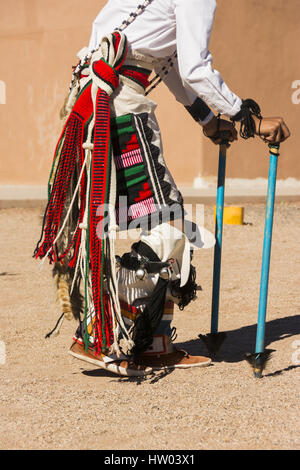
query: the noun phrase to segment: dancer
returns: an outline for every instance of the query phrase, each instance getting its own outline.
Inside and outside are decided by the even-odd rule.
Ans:
[[[54,264],[54,274],[64,313],[57,326],[72,313],[80,321],[70,352],[73,356],[121,375],[137,376],[168,367],[183,368],[207,366],[211,362],[209,358],[190,355],[174,347],[174,329],[170,328],[175,302],[182,310],[195,298],[197,289],[195,271],[191,263],[191,246],[184,228],[183,199],[164,161],[161,138],[154,112],[156,106],[147,96],[163,80],[176,98],[202,127],[204,134],[216,144],[220,143],[220,132],[227,130],[230,143],[238,138],[234,122],[241,121],[240,135],[246,139],[257,134],[269,141],[282,142],[290,133],[281,118],[262,119],[258,105],[252,100],[242,100],[231,91],[212,67],[212,60],[208,47],[216,3],[211,0],[147,0],[140,4],[137,0],[109,0],[94,22],[89,48],[80,51],[80,63],[74,70],[69,95],[62,112],[65,125],[57,146],[49,182],[49,199],[45,214],[42,235],[35,252],[37,258],[49,258]],[[114,245],[117,230],[127,230],[141,228],[141,240],[133,245],[131,251],[116,259]],[[149,82],[149,76],[154,69],[156,76]],[[230,120],[221,119],[220,114],[228,116]],[[219,114],[216,118],[210,107]]]

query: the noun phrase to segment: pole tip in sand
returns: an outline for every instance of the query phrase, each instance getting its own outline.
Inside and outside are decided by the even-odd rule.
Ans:
[[[261,353],[246,353],[245,355],[245,359],[248,363],[252,369],[255,378],[262,378],[263,374],[263,372],[265,369],[269,361],[270,361],[275,350],[271,349],[265,349],[265,351]]]
[[[218,333],[210,333],[205,335],[199,334],[199,338],[202,340],[211,356],[215,356],[219,351],[226,338],[226,333],[222,332]]]

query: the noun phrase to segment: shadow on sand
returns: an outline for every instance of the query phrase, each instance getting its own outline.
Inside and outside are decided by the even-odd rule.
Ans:
[[[256,334],[257,324],[247,326],[234,330],[226,331],[227,336],[219,352],[213,359],[214,362],[222,362],[235,363],[243,361],[247,352],[253,353],[255,349]],[[267,348],[272,343],[300,334],[300,315],[296,315],[269,321],[266,326],[265,347]],[[187,350],[190,354],[199,355],[208,355],[206,347],[200,339],[195,339],[190,341],[179,343],[178,346]],[[269,374],[265,374],[265,377],[270,376],[275,376],[294,369],[300,366],[295,365]]]
[[[82,370],[82,374],[91,377],[109,377],[116,380],[112,380],[120,383],[136,383],[136,385],[140,385],[146,382],[149,384],[154,384],[168,375],[172,373],[176,369],[171,369],[160,371],[143,376],[137,377],[117,377],[116,374],[104,370],[99,368],[100,369],[88,370]]]
[[[239,362],[243,360],[245,352],[254,352],[255,346],[257,324],[247,326],[234,330],[226,331],[227,337],[215,359],[214,357],[215,362]],[[300,315],[296,315],[273,320],[267,322],[266,328],[265,347],[277,341],[300,334]],[[207,355],[207,351],[203,342],[199,339],[195,339],[190,341],[179,343],[178,346],[187,350],[190,354]]]
[[[213,362],[222,362],[235,363],[243,361],[246,352],[254,352],[256,335],[257,324],[247,326],[234,330],[226,331],[227,336],[218,355],[213,358]],[[269,321],[266,326],[265,348],[272,343],[300,334],[300,315],[297,315]],[[119,382],[135,382],[138,386],[144,382],[152,384],[156,383],[174,371],[174,369],[170,369],[157,372],[154,374],[143,377],[124,377],[116,378],[116,375],[102,369],[98,369],[89,371],[85,370],[81,373],[90,377],[109,377],[114,378]],[[176,343],[176,347],[184,349],[189,353],[193,355],[208,355],[207,350],[203,342],[198,338],[186,342]],[[266,377],[277,376],[294,369],[300,366],[294,365],[272,373],[263,375]]]

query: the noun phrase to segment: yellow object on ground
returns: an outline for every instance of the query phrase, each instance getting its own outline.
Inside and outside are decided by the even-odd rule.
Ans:
[[[228,207],[224,207],[223,218],[223,222],[224,224],[237,225],[243,225],[244,221],[244,207],[232,206],[226,206]],[[216,205],[214,208],[214,220],[216,220]]]

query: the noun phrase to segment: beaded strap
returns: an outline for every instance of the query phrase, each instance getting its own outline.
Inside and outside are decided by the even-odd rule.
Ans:
[[[138,5],[138,6],[135,12],[131,13],[130,14],[128,19],[122,22],[122,25],[118,28],[116,28],[116,31],[120,31],[121,32],[125,30],[140,14],[142,14],[147,7],[149,5],[154,1],[152,0],[144,0],[146,1],[142,4]]]
[[[146,92],[146,96],[162,82],[164,77],[167,75],[173,66],[175,61],[177,57],[177,51],[175,51],[172,56],[169,57],[165,63],[165,64],[159,71],[156,75],[149,83],[150,89]]]

